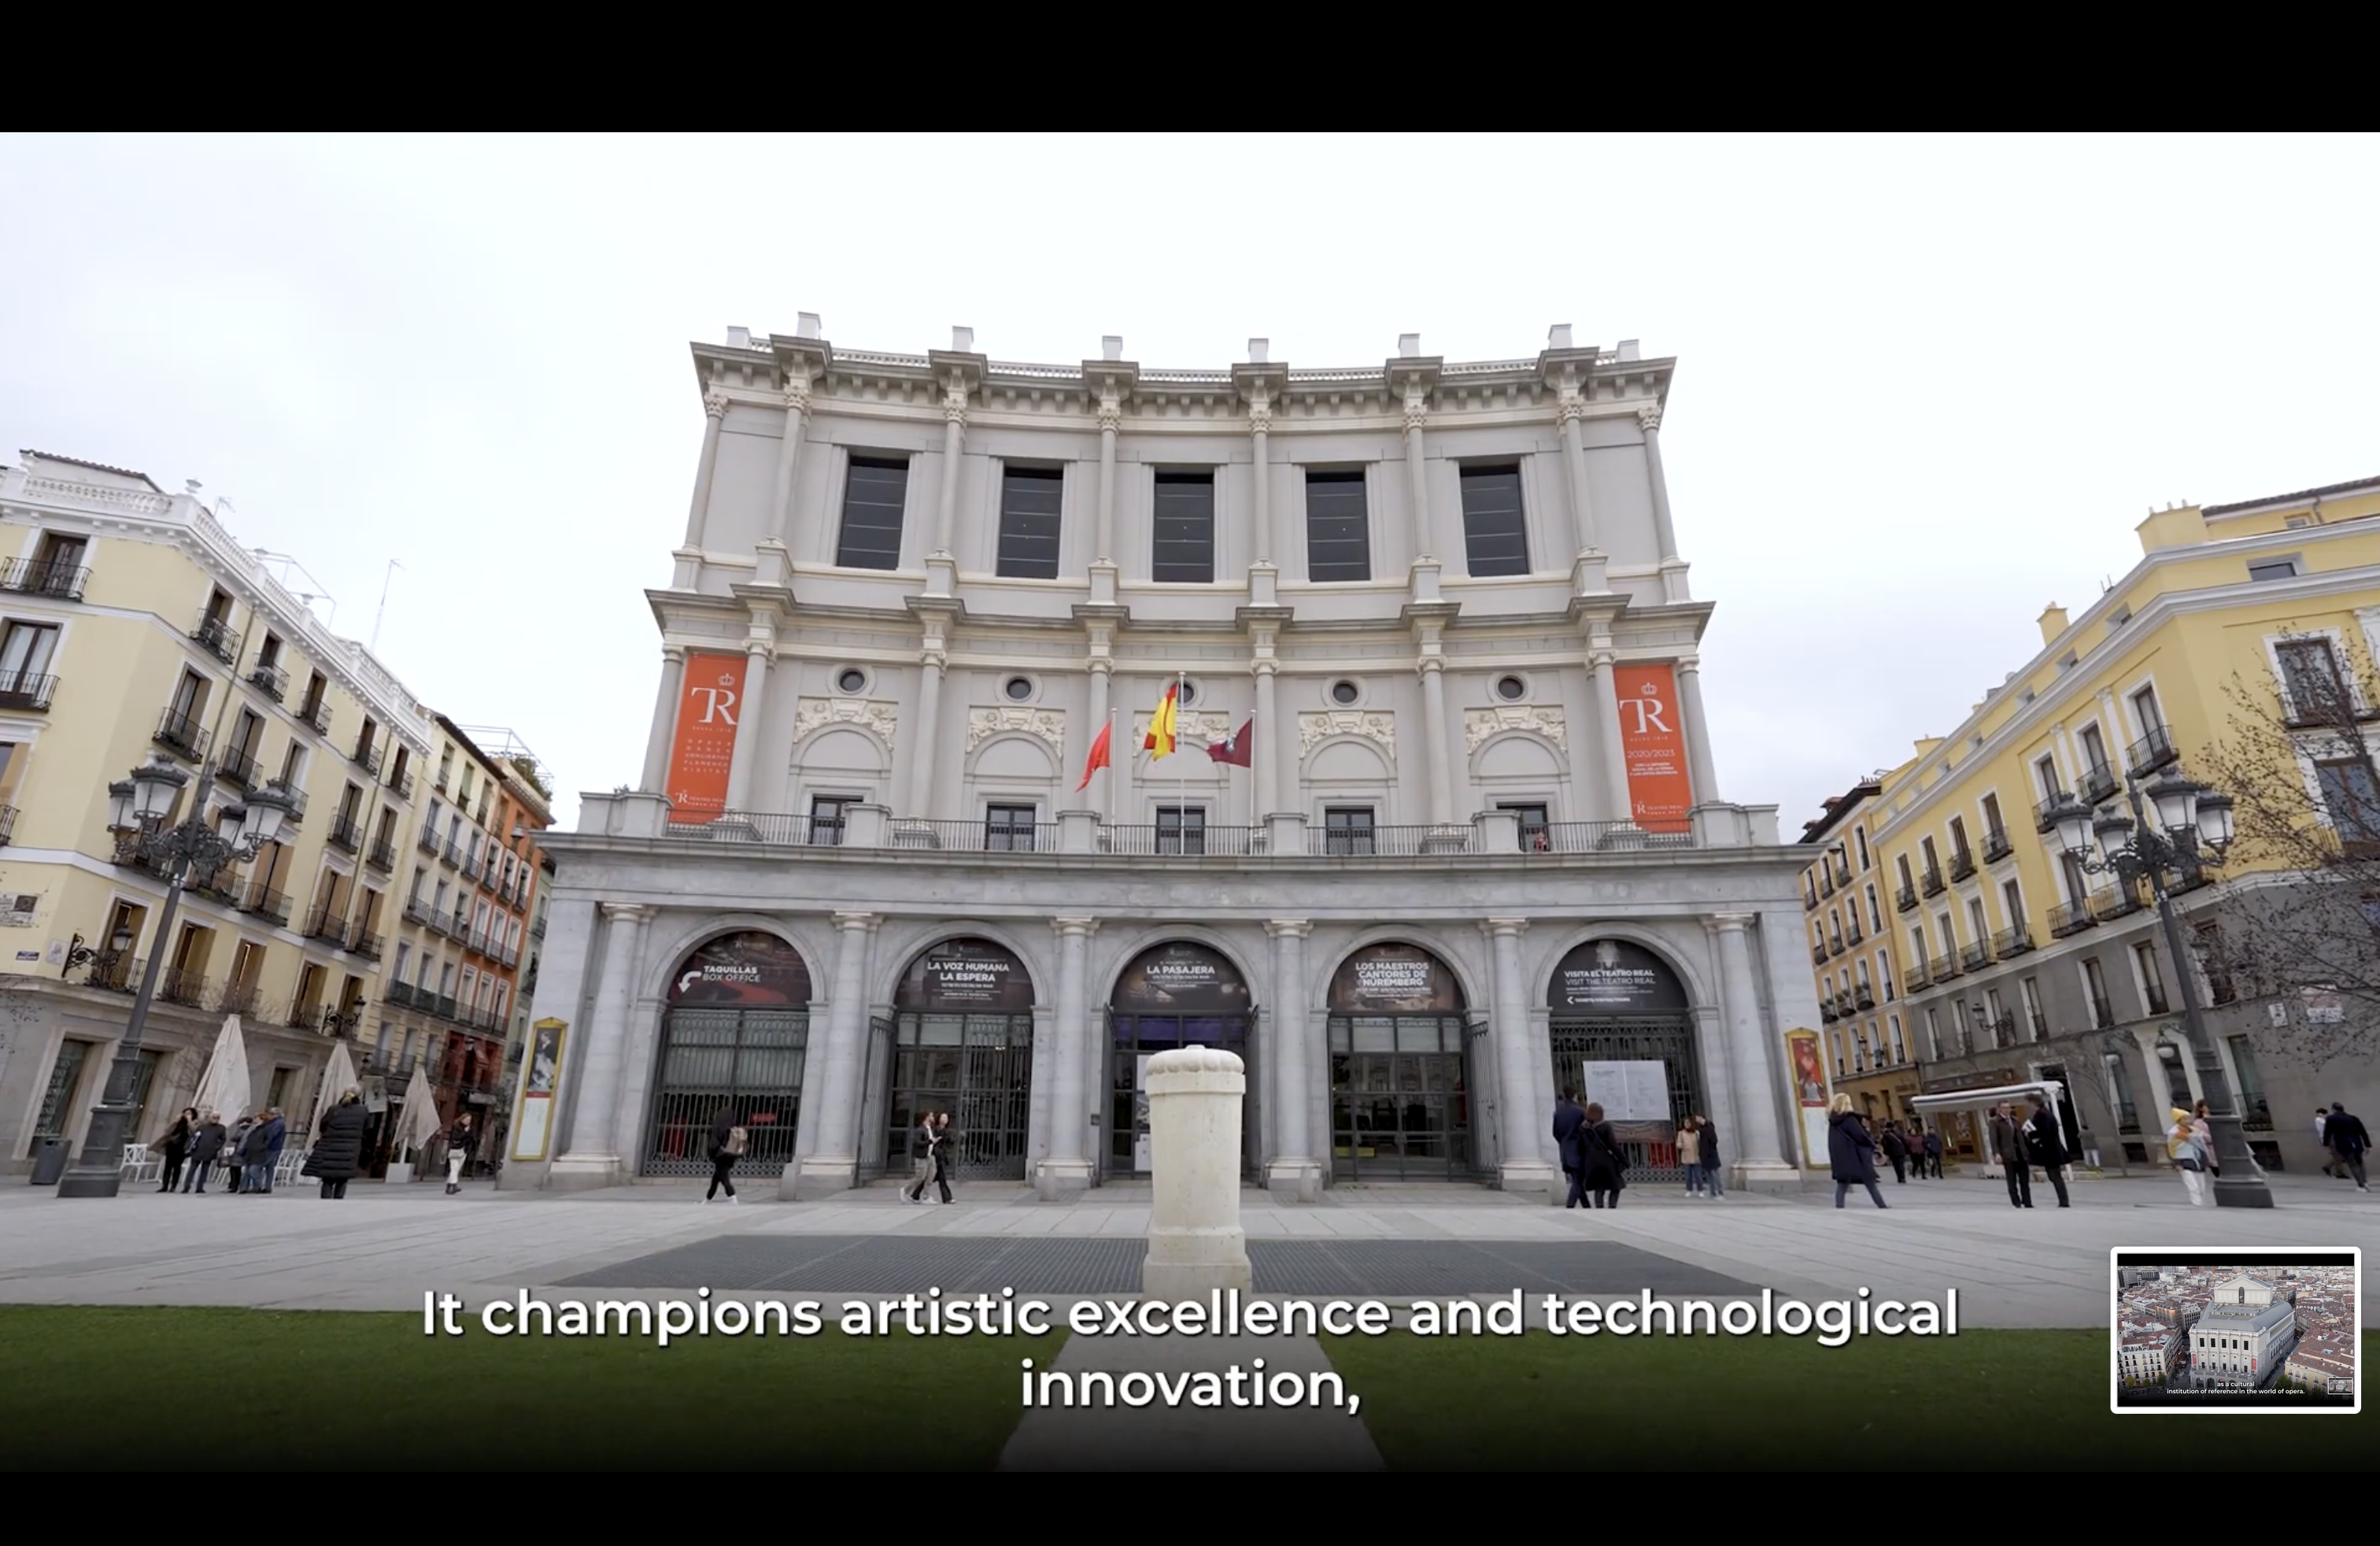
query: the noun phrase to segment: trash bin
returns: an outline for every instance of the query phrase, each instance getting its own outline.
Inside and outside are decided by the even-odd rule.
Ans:
[[[37,1139],[34,1148],[31,1184],[37,1187],[55,1186],[61,1179],[70,1162],[71,1154],[68,1139],[58,1136],[44,1136]]]

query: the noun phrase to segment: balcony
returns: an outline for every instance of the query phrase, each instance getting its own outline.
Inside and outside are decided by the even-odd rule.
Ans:
[[[2048,1025],[2045,1016],[2038,1010],[2028,1011],[2028,1017],[2034,1040],[2037,1041],[2048,1040],[2050,1034]]]
[[[152,735],[152,740],[182,759],[195,762],[203,759],[211,738],[211,732],[193,715],[170,707],[162,713]]]
[[[2085,770],[2078,785],[2077,794],[2082,802],[2095,807],[2111,797],[2118,788],[2118,780],[2111,769],[2103,763],[2095,763]]]
[[[1830,998],[1821,1002],[1820,1014],[1823,1024],[1831,1025],[1837,1022],[1840,1016],[1835,1001]]]
[[[443,849],[442,857],[444,863],[453,868],[460,869],[464,861],[463,850],[459,842],[450,839]]]
[[[1947,887],[1946,880],[1938,868],[1929,867],[1921,876],[1920,888],[1923,895],[1929,898],[1942,895]]]
[[[1986,1022],[1985,1028],[1994,1049],[2007,1049],[2017,1045],[2014,1016],[2003,1014]]]
[[[1896,889],[1896,907],[1898,911],[1905,913],[1915,909],[1919,900],[1914,884],[1904,883]]]
[[[12,841],[14,825],[18,814],[18,808],[11,806],[0,806],[0,846],[6,846]]]
[[[1830,869],[1821,876],[1820,893],[1821,898],[1831,898],[1837,892],[1837,884]]]
[[[247,883],[231,864],[225,864],[212,874],[201,877],[193,877],[188,883],[188,889],[203,897],[237,908],[246,895]]]
[[[327,736],[333,718],[333,707],[325,698],[316,700],[301,707],[298,718],[318,735]]]
[[[377,962],[382,958],[384,952],[384,940],[382,935],[358,930],[348,936],[345,947],[347,951],[363,958]]]
[[[376,740],[360,741],[350,752],[350,761],[358,767],[366,770],[376,781],[382,771],[385,753],[385,744]]]
[[[92,963],[85,979],[88,986],[115,992],[136,993],[145,974],[147,962],[129,954],[110,952],[101,954]]]
[[[384,873],[393,871],[396,859],[394,844],[387,839],[383,838],[374,842],[365,860],[367,865]]]
[[[2106,1029],[2113,1028],[2117,1022],[2111,1004],[2105,997],[2095,997],[2090,1000],[2094,1029]]]
[[[11,559],[0,564],[0,590],[53,600],[81,602],[91,576],[91,569],[57,561],[38,559]]]
[[[1824,943],[1814,943],[1811,951],[1814,965],[1824,965],[1828,958],[1827,947]]]
[[[254,791],[261,778],[261,769],[255,757],[244,748],[236,747],[223,755],[217,762],[216,776],[234,785],[244,793]]]
[[[1987,830],[1983,838],[1982,848],[1983,858],[1985,863],[1995,863],[2009,857],[2012,850],[2012,844],[2005,830],[1996,826]]]
[[[543,917],[539,917],[532,921],[528,930],[528,938],[541,941],[545,936],[547,930],[547,919]]]
[[[225,985],[219,1001],[219,1007],[224,1013],[255,1016],[261,1010],[261,989],[257,983],[234,983]]]
[[[2289,680],[2283,698],[2283,716],[2289,727],[2296,729],[2340,726],[2350,720],[2361,721],[2376,717],[2370,699],[2359,683],[2338,675],[2335,665],[2326,673],[2306,672]]]
[[[0,672],[0,709],[24,712],[46,712],[50,708],[60,679],[55,676],[19,672]]]
[[[351,814],[343,813],[335,818],[329,837],[331,844],[350,854],[359,852],[363,843],[363,832]]]
[[[1928,971],[1932,980],[1937,984],[1949,982],[1962,974],[1958,957],[1954,955],[1945,955],[1932,958]]]
[[[1963,946],[1961,952],[1961,969],[1968,972],[1977,971],[1992,964],[1992,956],[1988,943],[1977,943]]]
[[[239,648],[239,638],[227,618],[211,615],[202,617],[188,638],[225,664],[236,663]]]
[[[2061,904],[2050,910],[2050,932],[2054,938],[2063,939],[2079,933],[2094,926],[2098,921],[2087,903]]]
[[[2141,910],[2143,904],[2139,892],[2130,884],[2115,884],[2094,891],[2089,901],[2093,916],[2100,922],[2111,921]]]
[[[414,1006],[416,992],[413,986],[401,980],[393,980],[383,985],[382,996],[386,1005],[402,1008]]]
[[[2143,736],[2130,745],[2126,757],[2128,772],[2135,778],[2143,777],[2178,761],[2179,755],[2168,728],[2162,725],[2152,726]]]
[[[458,943],[466,942],[470,932],[469,915],[468,909],[458,907],[448,918],[445,932]]]
[[[1804,895],[1804,911],[1815,910],[1819,903],[1818,895],[1814,886],[1805,886]]]
[[[417,849],[425,855],[435,856],[440,852],[440,844],[436,834],[425,824],[417,834]]]
[[[2170,1006],[2165,991],[2160,983],[2151,982],[2144,985],[2144,999],[2149,1015],[2164,1015],[2170,1012]]]
[[[430,1011],[443,1018],[454,1020],[456,1016],[456,1001],[451,994],[440,993],[431,1000],[427,1005]]]
[[[2034,809],[2036,832],[2045,834],[2051,833],[2055,828],[2057,809],[2071,797],[2065,791],[2058,789],[2036,804]]]
[[[408,898],[404,904],[402,916],[407,922],[425,927],[433,927],[438,915],[418,896]]]
[[[262,886],[250,888],[240,910],[263,918],[276,927],[286,927],[291,911],[290,900],[284,893]]]
[[[301,998],[292,1003],[276,1016],[278,1023],[288,1029],[306,1030],[317,1030],[322,1028],[328,1010],[317,1001]]]
[[[286,824],[294,825],[302,822],[309,805],[308,794],[301,788],[294,787],[285,777],[267,780],[266,787],[284,796],[289,803],[285,820]],[[288,840],[285,838],[282,844],[286,845]]]
[[[1852,996],[1855,1009],[1862,1011],[1871,1010],[1876,1007],[1876,1001],[1873,989],[1867,986],[1860,986]]]
[[[284,668],[269,663],[260,662],[249,671],[247,679],[250,685],[270,698],[277,704],[285,701],[287,686],[287,674]]]
[[[1972,877],[1976,873],[1977,866],[1970,851],[1962,847],[1954,851],[1950,860],[1950,879],[1954,881],[1963,881]]]
[[[339,941],[344,930],[344,919],[328,904],[316,904],[309,913],[302,932],[304,938],[310,941]]]
[[[1842,940],[1839,934],[1829,934],[1829,955],[1835,956],[1839,956],[1843,954],[1845,947]]]
[[[401,800],[410,802],[415,792],[417,782],[416,775],[408,769],[397,768],[392,770],[388,782],[388,787],[397,795]]]
[[[2028,929],[2022,926],[2000,931],[1993,937],[1992,947],[1994,955],[2002,961],[2033,951],[2035,947]]]
[[[163,975],[157,996],[165,1002],[190,1008],[200,1009],[205,1007],[210,980],[201,974],[178,968],[169,968]]]
[[[1913,994],[1925,991],[1932,986],[1932,980],[1927,972],[1926,964],[1920,960],[1906,974],[1902,984],[1904,992]]]

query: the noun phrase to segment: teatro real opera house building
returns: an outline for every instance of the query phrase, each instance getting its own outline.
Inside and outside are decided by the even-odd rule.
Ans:
[[[1703,712],[1696,649],[1713,608],[1691,594],[1664,481],[1658,431],[1675,362],[1576,344],[1561,326],[1535,358],[1456,364],[1406,338],[1383,364],[1293,369],[1253,339],[1245,363],[1200,371],[1141,368],[1115,337],[1079,365],[999,363],[956,329],[949,349],[901,355],[833,347],[806,314],[796,334],[693,348],[706,429],[672,583],[650,592],[663,669],[638,785],[585,797],[577,833],[547,835],[559,867],[538,1016],[563,1025],[543,1147],[510,1156],[505,1184],[566,1187],[705,1172],[709,1125],[727,1107],[752,1134],[745,1169],[806,1199],[907,1172],[907,1129],[921,1111],[953,1114],[959,1175],[1062,1194],[1148,1173],[1147,1060],[1185,1043],[1231,1049],[1246,1062],[1245,1176],[1293,1197],[1345,1181],[1465,1181],[1560,1194],[1550,1112],[1566,1086],[1605,1104],[1645,1181],[1676,1175],[1675,1122],[1706,1113],[1740,1184],[1796,1186],[1812,1155],[1787,1070],[1789,1032],[1816,1025],[1793,848],[1779,845],[1775,810],[1724,799]]]

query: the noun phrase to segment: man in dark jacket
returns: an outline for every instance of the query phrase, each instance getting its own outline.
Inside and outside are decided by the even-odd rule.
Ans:
[[[1908,1143],[1896,1122],[1888,1122],[1883,1128],[1879,1140],[1880,1146],[1894,1170],[1897,1184],[1905,1184],[1907,1166],[1910,1152]]]
[[[209,1112],[194,1135],[188,1159],[188,1172],[183,1190],[203,1195],[210,1169],[227,1142],[228,1135],[217,1114]]]
[[[1994,1157],[2003,1167],[2007,1187],[2012,1206],[2022,1209],[2034,1207],[2030,1188],[2030,1164],[2027,1148],[2009,1104],[2003,1103],[1993,1108],[1989,1119]]]
[[[1576,1103],[1574,1090],[1563,1090],[1554,1111],[1551,1133],[1557,1144],[1561,1166],[1569,1183],[1565,1207],[1572,1209],[1584,1207],[1586,1165],[1582,1135],[1586,1121],[1584,1109]]]
[[[266,1155],[270,1145],[269,1120],[261,1113],[251,1122],[242,1141],[238,1158],[240,1175],[240,1191],[247,1195],[261,1195],[265,1189],[267,1177]]]
[[[2360,1191],[2368,1191],[2365,1160],[2370,1145],[2368,1131],[2358,1117],[2346,1112],[2342,1103],[2334,1102],[2325,1127],[2325,1138],[2337,1163],[2350,1173]]]
[[[1943,1141],[1937,1131],[1929,1129],[1924,1135],[1922,1145],[1922,1159],[1925,1173],[1933,1178],[1943,1178],[1942,1158],[1944,1151]]]
[[[270,1194],[279,1160],[285,1147],[287,1133],[285,1119],[280,1107],[268,1109],[265,1126],[267,1140],[260,1190]]]
[[[2070,1206],[2063,1168],[2069,1159],[2057,1116],[2041,1095],[2034,1096],[2031,1119],[2026,1126],[2026,1135],[2033,1163],[2040,1164],[2056,1191],[2060,1209]]]

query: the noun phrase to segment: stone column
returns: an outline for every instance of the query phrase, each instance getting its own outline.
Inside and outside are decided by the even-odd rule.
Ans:
[[[1261,396],[1250,408],[1253,451],[1254,491],[1253,510],[1255,528],[1253,538],[1254,565],[1271,565],[1272,533],[1270,523],[1269,440],[1271,412],[1268,400]]]
[[[1255,664],[1256,680],[1255,746],[1252,752],[1256,802],[1252,824],[1262,826],[1279,808],[1277,748],[1272,738],[1280,733],[1281,725],[1275,712],[1277,663],[1269,658],[1260,658]]]
[[[663,663],[642,775],[641,790],[650,793],[668,793],[664,787],[676,722],[676,712],[682,695],[686,651],[681,646],[668,645],[663,648]]]
[[[1741,1185],[1792,1180],[1799,1172],[1783,1159],[1776,1081],[1761,1016],[1747,931],[1752,919],[1749,914],[1720,914],[1712,920],[1718,932],[1730,1057],[1738,1098],[1735,1166]]]
[[[1666,601],[1678,602],[1686,600],[1682,572],[1684,566],[1679,552],[1658,434],[1662,411],[1658,404],[1646,404],[1637,410],[1643,430],[1648,477]]]
[[[1582,554],[1599,550],[1598,535],[1593,515],[1583,437],[1583,422],[1586,407],[1584,396],[1573,389],[1563,394],[1559,409],[1560,432],[1572,494],[1572,527],[1576,551]]]
[[[579,1066],[580,1088],[576,1091],[568,1140],[551,1170],[551,1185],[556,1189],[579,1189],[616,1185],[627,1177],[627,1158],[634,1153],[634,1136],[619,1132],[617,1108],[629,1048],[631,1010],[643,928],[652,910],[638,904],[605,904],[600,909],[606,925],[599,948],[601,965],[587,1054]]]
[[[1101,436],[1097,513],[1095,565],[1108,565],[1113,562],[1113,518],[1115,497],[1117,441],[1121,421],[1121,404],[1118,397],[1111,394],[1103,396],[1097,415]]]
[[[748,812],[753,765],[759,752],[768,667],[773,651],[768,644],[757,639],[747,644],[747,663],[725,798],[728,812]]]
[[[1449,730],[1442,661],[1432,654],[1422,661],[1420,668],[1424,691],[1425,736],[1429,747],[1427,765],[1431,824],[1443,827],[1453,822],[1452,782],[1450,762],[1452,746]]]
[[[1265,926],[1272,943],[1271,980],[1261,1054],[1270,1079],[1273,1141],[1266,1176],[1267,1190],[1274,1195],[1309,1203],[1319,1199],[1328,1175],[1314,1139],[1312,1112],[1314,1102],[1305,1005],[1304,943],[1311,931],[1311,922],[1302,919],[1269,919]]]
[[[1406,396],[1403,418],[1412,524],[1413,559],[1419,559],[1432,555],[1431,531],[1428,506],[1423,431],[1427,414],[1426,397],[1415,392]]]
[[[1148,1079],[1154,1171],[1148,1253],[1143,1269],[1143,1295],[1174,1300],[1199,1298],[1220,1290],[1252,1291],[1251,1270],[1240,1219],[1242,1135],[1245,1090],[1245,1065],[1235,1054],[1217,1049],[1188,1047],[1152,1056]]]
[[[1549,1138],[1553,1102],[1540,1095],[1537,1059],[1533,1055],[1527,983],[1519,951],[1519,939],[1529,926],[1525,919],[1492,918],[1480,926],[1491,941],[1494,1016],[1493,1039],[1499,1095],[1499,1175],[1504,1190],[1528,1195],[1555,1192],[1554,1200],[1561,1200],[1556,1186],[1560,1172],[1543,1159],[1544,1140]]]
[[[1633,802],[1629,786],[1616,678],[1617,659],[1608,648],[1598,648],[1591,653],[1589,666],[1595,690],[1599,740],[1603,748],[1607,821],[1624,823],[1633,822]]]
[[[1049,1156],[1036,1175],[1036,1190],[1044,1200],[1055,1200],[1090,1187],[1094,1172],[1088,1145],[1089,1084],[1099,1045],[1087,1000],[1087,948],[1099,921],[1087,916],[1053,919],[1061,953],[1052,1054],[1053,1076]]]
[[[785,411],[783,435],[776,473],[773,509],[773,532],[777,541],[790,544],[793,529],[793,509],[796,475],[807,413],[811,404],[808,380],[797,378],[788,383],[783,397]]]
[[[725,394],[714,390],[705,396],[706,428],[690,508],[686,545],[688,549],[700,550],[705,541],[708,516],[715,477],[723,418],[729,405]]]
[[[870,939],[881,918],[868,912],[836,912],[832,917],[838,934],[824,1045],[811,1044],[805,1076],[821,1080],[817,1148],[789,1166],[780,1193],[800,1200],[848,1190],[856,1184],[858,1109],[865,1069],[868,1020],[866,991]]]
[[[917,719],[917,733],[909,751],[907,809],[898,813],[917,820],[932,819],[934,805],[933,774],[941,695],[947,661],[939,635],[930,635],[923,655],[920,691]]]
[[[1720,804],[1721,798],[1699,676],[1699,657],[1688,654],[1678,661],[1676,668],[1682,719],[1693,787],[1691,804]]]

